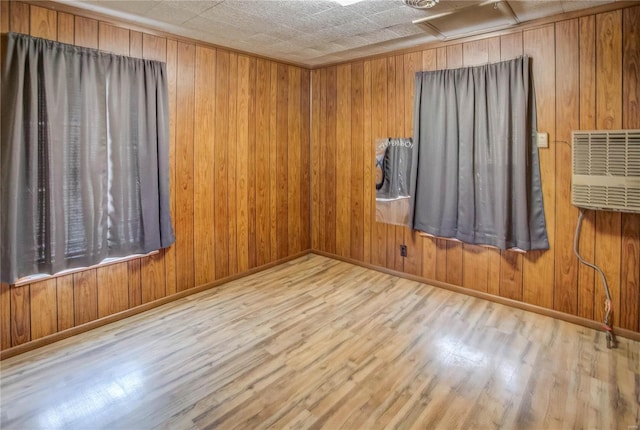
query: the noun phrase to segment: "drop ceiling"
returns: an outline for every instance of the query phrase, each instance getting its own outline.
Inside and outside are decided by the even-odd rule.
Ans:
[[[364,0],[343,6],[344,0],[142,0],[137,1],[91,0],[56,0],[140,25],[217,45],[311,67],[350,60],[426,43],[507,28],[518,23],[600,5],[611,1],[469,1],[441,0],[434,8],[418,10],[406,6],[402,0]]]

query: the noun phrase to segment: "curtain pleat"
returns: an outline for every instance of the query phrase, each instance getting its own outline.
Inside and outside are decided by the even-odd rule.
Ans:
[[[549,248],[544,213],[538,155],[535,139],[536,131],[535,100],[528,56],[509,61],[475,67],[417,73],[415,83],[414,140],[411,189],[410,223],[413,228],[439,237],[454,238],[467,243],[492,245],[504,249],[516,248],[526,250]]]
[[[160,62],[124,57],[23,35],[9,34],[2,78],[2,119],[0,162],[1,167],[0,202],[2,207],[0,223],[1,267],[0,280],[11,284],[21,277],[36,274],[51,274],[68,269],[93,265],[107,258],[150,252],[170,245],[175,241],[169,209],[168,146],[168,101],[165,65]]]

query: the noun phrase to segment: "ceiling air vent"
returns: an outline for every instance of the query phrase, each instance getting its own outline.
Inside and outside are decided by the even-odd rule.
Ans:
[[[572,136],[572,204],[582,208],[640,213],[640,130],[617,130],[615,131],[573,131]]]
[[[404,4],[410,7],[417,9],[428,9],[434,7],[438,2],[439,4],[439,0],[403,0]]]

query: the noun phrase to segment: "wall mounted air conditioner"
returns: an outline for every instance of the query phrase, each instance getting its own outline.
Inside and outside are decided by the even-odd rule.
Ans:
[[[615,130],[613,131],[573,131],[572,136],[572,204],[580,208],[640,213],[640,130]]]

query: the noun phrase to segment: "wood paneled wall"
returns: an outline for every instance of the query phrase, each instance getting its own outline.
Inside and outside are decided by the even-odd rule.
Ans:
[[[603,129],[640,128],[640,6],[550,23],[504,35],[488,36],[480,40],[312,70],[312,248],[366,263],[452,284],[598,321],[602,320],[604,295],[601,283],[592,270],[580,265],[573,253],[573,238],[578,212],[570,203],[571,157],[571,131],[575,129]],[[470,66],[514,58],[523,54],[532,56],[537,102],[539,130],[549,132],[550,147],[539,151],[546,218],[551,249],[545,252],[515,253],[419,236],[408,229],[376,222],[373,167],[375,138],[412,135],[414,72],[419,71]],[[590,211],[583,226],[580,251],[587,260],[596,262],[605,272],[612,291],[615,325],[636,332],[640,331],[640,215]],[[398,247],[407,244],[409,256],[401,258]]]
[[[309,188],[310,126],[310,71],[250,56],[143,33],[100,21],[23,3],[1,1],[0,6],[0,30],[4,33],[11,31],[136,57],[166,61],[169,78],[171,147],[170,152],[171,208],[176,238],[176,244],[156,255],[88,270],[16,287],[2,285],[0,293],[1,348],[6,349],[195,287],[294,255],[310,248]]]

